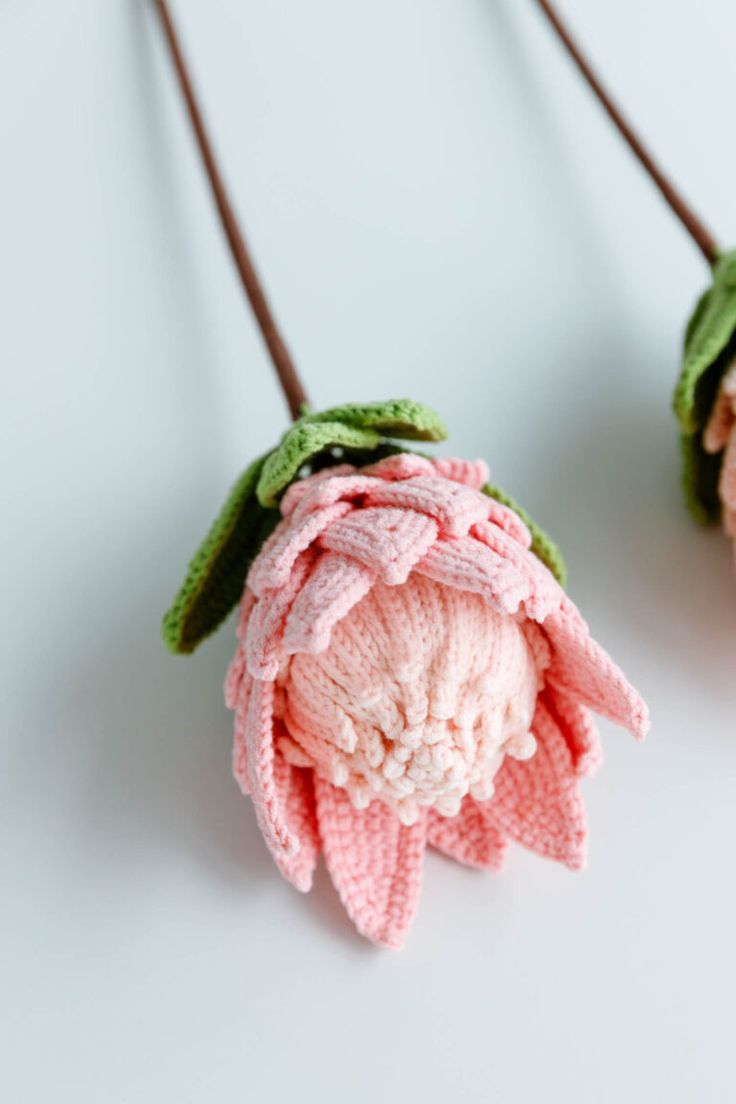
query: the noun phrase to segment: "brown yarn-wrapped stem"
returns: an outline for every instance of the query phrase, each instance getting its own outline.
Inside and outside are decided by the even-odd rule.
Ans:
[[[626,143],[650,177],[672,211],[680,221],[711,266],[718,257],[719,249],[716,241],[711,232],[656,162],[650,152],[606,89],[554,6],[549,0],[536,0],[539,6],[583,77]]]
[[[293,419],[297,419],[308,402],[305,390],[275,320],[231,204],[216,160],[168,5],[166,0],[153,0],[160,19],[214,199],[237,270],[271,358]]]

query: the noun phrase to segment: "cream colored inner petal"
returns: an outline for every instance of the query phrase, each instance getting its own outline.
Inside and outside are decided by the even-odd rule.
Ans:
[[[545,655],[544,639],[538,629],[489,608],[481,596],[449,588],[420,576],[411,576],[405,584],[391,587],[379,582],[333,630],[329,647],[319,655],[296,654],[279,674],[276,710],[288,734],[280,739],[283,752],[295,765],[311,765],[323,778],[345,789],[358,809],[380,797],[407,824],[415,821],[423,805],[453,817],[467,793],[483,801],[493,795],[493,780],[506,754],[522,760],[534,755],[536,744],[530,731]]]

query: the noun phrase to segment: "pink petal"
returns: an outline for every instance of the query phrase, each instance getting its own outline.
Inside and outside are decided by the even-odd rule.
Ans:
[[[596,712],[625,727],[638,739],[644,738],[649,726],[648,711],[646,705],[605,651],[591,638],[588,628],[573,603],[565,598],[560,608],[544,621],[543,627],[552,646],[552,662],[546,677],[549,684],[563,689]]]
[[[310,548],[300,555],[285,586],[278,590],[267,592],[256,602],[246,627],[244,643],[248,669],[254,678],[275,680],[284,652],[284,630],[287,616],[299,593],[317,556],[316,550]]]
[[[472,797],[467,796],[464,800],[459,814],[454,817],[442,817],[434,809],[429,810],[427,828],[428,843],[437,850],[463,864],[480,869],[502,870],[507,844],[504,836],[485,816]]]
[[[289,764],[279,750],[275,749],[273,755],[272,785],[277,805],[288,830],[300,845],[293,854],[279,847],[272,850],[277,865],[286,878],[298,889],[305,892],[309,890],[320,849],[311,773]],[[249,794],[251,790],[248,778],[248,758],[245,732],[249,694],[254,682],[246,675],[247,685],[243,687],[235,721],[235,737],[233,751],[233,772],[244,793]]]
[[[236,633],[238,639],[242,640],[245,635],[247,625],[254,606],[256,602],[256,597],[246,585],[240,603],[237,620]]]
[[[232,767],[234,776],[244,794],[249,796],[250,790],[248,775],[248,762],[246,733],[248,708],[253,681],[249,674],[244,669],[238,690],[237,698],[233,706],[235,710],[234,725],[234,740],[232,756]]]
[[[487,519],[490,508],[490,499],[481,493],[441,478],[417,477],[402,482],[384,483],[366,495],[366,504],[398,507],[423,513],[435,518],[446,535],[459,537],[467,533],[472,524]]]
[[[310,512],[298,520],[294,519],[291,523],[282,521],[264,545],[253,564],[248,577],[249,588],[260,597],[267,591],[283,587],[287,582],[298,556],[304,551],[327,529],[336,521],[353,511],[352,503],[337,502],[328,507]]]
[[[439,476],[462,484],[475,490],[480,491],[484,485],[488,483],[490,476],[488,466],[484,460],[467,461],[463,459],[443,457],[433,460],[434,473]]]
[[[380,801],[373,801],[366,810],[359,811],[352,806],[345,792],[314,776],[319,828],[327,867],[344,906],[361,934],[379,944],[396,949],[400,947],[413,919],[419,901],[426,836],[426,813],[411,827],[404,826],[390,809]]]
[[[235,710],[240,696],[243,680],[246,675],[246,662],[244,648],[239,643],[234,657],[229,666],[224,685],[224,693],[226,705],[231,710]]]
[[[316,484],[335,477],[353,474],[356,470],[354,466],[346,464],[326,468],[306,478],[297,480],[288,486],[282,497],[279,506],[283,517],[288,517],[305,496]]]
[[[313,875],[321,848],[315,808],[312,771],[299,768],[288,763],[280,753],[275,751],[273,773],[274,785],[283,818],[289,830],[301,842],[298,850],[293,856],[279,850],[274,856],[277,864],[283,875],[301,892],[306,892],[311,888]]]
[[[281,803],[279,791],[274,772],[274,726],[273,709],[274,683],[270,681],[252,680],[244,723],[244,739],[248,788],[253,802],[259,827],[270,850],[279,863],[296,855],[300,848],[300,840],[287,822]],[[240,765],[235,762],[236,777],[240,778]]]
[[[333,552],[324,552],[320,556],[315,566],[291,607],[286,623],[283,644],[286,654],[294,654],[300,652],[318,653],[328,647],[332,629],[369,590],[375,581],[375,574],[357,561]]]
[[[433,461],[419,455],[411,453],[399,453],[383,459],[360,470],[367,475],[375,476],[388,481],[400,481],[419,476],[425,476],[432,477],[435,473],[435,467]]]
[[[501,612],[512,613],[530,596],[530,589],[527,579],[518,570],[515,564],[503,559],[479,541],[470,536],[451,539],[439,539],[415,567],[415,571],[441,584],[482,595],[491,606]]]
[[[716,453],[722,450],[725,446],[734,424],[734,399],[736,395],[736,365],[732,365],[722,378],[717,396],[702,436],[703,448],[710,453]]]
[[[414,565],[427,551],[436,539],[438,532],[437,524],[431,517],[411,511],[376,507],[364,507],[332,525],[319,542],[322,547],[351,557],[369,568],[389,585],[396,585],[405,582]]]
[[[302,488],[302,493],[291,514],[292,522],[305,517],[311,512],[329,507],[340,501],[352,501],[363,498],[371,489],[382,486],[382,480],[359,473],[334,476],[334,469],[330,469],[331,478],[319,479],[314,475],[295,485]]]
[[[536,752],[529,760],[522,762],[507,757],[495,778],[495,796],[488,802],[481,803],[481,807],[491,822],[504,833],[538,854],[565,863],[570,869],[579,869],[584,865],[586,829],[585,813],[567,742],[541,699],[538,704],[532,728],[538,744]]]
[[[733,425],[729,435],[724,454],[719,479],[719,493],[721,501],[727,511],[733,512],[736,508],[736,425]]]
[[[564,691],[549,686],[543,692],[548,709],[555,719],[566,741],[572,757],[573,768],[577,777],[590,777],[601,764],[603,755],[597,729],[591,712],[575,698]]]
[[[473,528],[473,535],[487,547],[508,563],[513,564],[516,571],[524,580],[526,595],[524,602],[526,611],[529,617],[536,621],[541,622],[560,606],[564,598],[564,591],[547,567],[533,554],[524,548],[520,549],[518,539],[490,521],[476,524]]]
[[[489,523],[496,526],[509,536],[524,549],[529,549],[532,542],[532,537],[528,528],[514,511],[491,497],[490,500]],[[480,523],[484,526],[488,523]]]

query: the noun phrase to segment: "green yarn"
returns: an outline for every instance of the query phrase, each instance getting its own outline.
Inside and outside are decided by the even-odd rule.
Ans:
[[[736,332],[736,250],[721,254],[714,265],[712,285],[700,298],[688,323],[685,336],[683,365],[674,394],[674,410],[684,433],[691,434],[702,429],[709,413],[708,394],[703,394],[702,386],[706,373],[713,369],[726,351]],[[709,389],[714,394],[718,387]]]
[[[500,488],[494,485],[487,484],[482,488],[483,492],[505,506],[513,510],[524,523],[530,531],[532,538],[531,550],[545,565],[555,577],[561,586],[565,587],[567,583],[567,567],[561,551],[556,543],[531,517],[515,500]]]
[[[280,495],[296,479],[344,461],[362,467],[394,453],[409,451],[386,438],[433,441],[444,440],[447,431],[438,415],[420,403],[405,399],[371,404],[350,404],[317,413],[306,412],[284,435],[279,445],[249,466],[232,489],[220,513],[190,563],[185,579],[162,623],[162,635],[169,650],[176,654],[189,654],[222,623],[240,599],[251,563],[281,517],[277,506]],[[532,532],[532,550],[564,586],[566,575],[564,561],[556,544],[513,500],[497,487],[485,486],[483,491],[516,512]]]
[[[702,446],[701,435],[697,434],[681,434],[680,440],[681,452],[681,483],[687,509],[698,524],[706,525],[718,522],[721,516],[721,504],[718,489],[719,478],[722,461],[722,453],[714,454],[706,452]]]
[[[394,437],[408,440],[437,441],[444,440],[447,436],[447,431],[443,422],[436,413],[422,404],[409,399],[404,399],[368,404],[349,404],[331,409],[319,414],[311,415],[311,422],[337,421],[349,425],[356,425],[365,429],[372,429],[387,437]]]
[[[264,509],[257,500],[256,488],[266,457],[261,457],[249,466],[233,487],[221,511],[189,565],[185,579],[171,607],[164,617],[162,627],[163,638],[171,653],[190,654],[200,642],[216,630],[240,599],[250,564],[264,541],[278,522],[280,515],[277,509]]]
[[[715,401],[720,381],[736,350],[736,250],[719,255],[714,265],[712,283],[698,301],[686,328],[682,369],[675,390],[673,404],[682,432],[682,483],[686,504],[694,518],[701,523],[716,521],[721,516],[717,487],[722,455],[711,456],[702,448],[701,434]]]
[[[415,440],[438,441],[447,437],[446,428],[437,414],[422,404],[408,399],[368,404],[348,404],[318,413],[306,413],[287,431],[278,447],[267,459],[258,484],[257,497],[263,506],[275,506],[280,493],[295,477],[303,466],[314,457],[330,448],[373,450],[381,444],[382,436]]]
[[[260,503],[265,506],[276,506],[280,492],[291,483],[305,464],[313,457],[331,448],[375,449],[382,441],[378,433],[335,421],[319,423],[307,423],[300,420],[284,436],[280,445],[268,457],[258,482],[257,494]]]

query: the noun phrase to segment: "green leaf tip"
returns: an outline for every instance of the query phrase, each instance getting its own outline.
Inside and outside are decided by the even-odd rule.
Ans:
[[[423,404],[407,399],[365,404],[350,404],[315,413],[307,411],[287,431],[277,447],[254,462],[237,481],[210,530],[191,561],[183,583],[162,623],[162,636],[167,647],[173,654],[188,654],[217,629],[241,597],[250,564],[279,520],[278,501],[284,490],[305,470],[316,470],[322,462],[334,463],[343,456],[363,465],[394,448],[385,438],[436,441],[446,438],[446,428],[437,414]]]
[[[266,510],[256,501],[256,487],[265,459],[261,457],[249,466],[233,487],[223,507],[191,561],[184,581],[162,623],[162,636],[167,647],[173,654],[189,654],[208,636],[216,630],[240,599],[250,564],[256,553],[279,519],[278,510]]]
[[[537,557],[551,572],[563,588],[567,585],[567,567],[559,546],[555,542],[512,497],[507,494],[498,486],[487,484],[482,488],[484,493],[515,512],[528,528],[532,537],[531,550]]]
[[[736,329],[736,250],[720,254],[714,265],[711,285],[701,296],[689,321],[685,332],[683,363],[674,394],[673,407],[683,433],[694,434],[703,428],[713,403],[720,379],[734,353]]]

